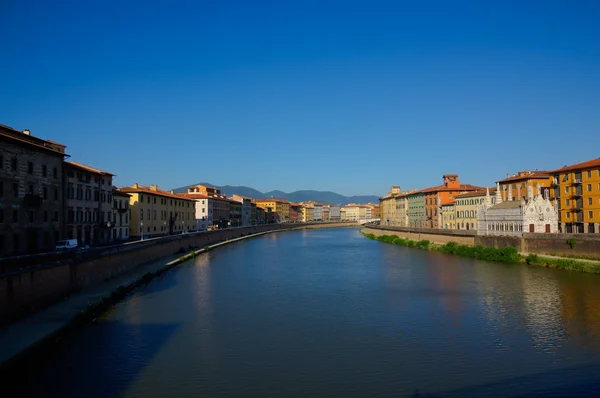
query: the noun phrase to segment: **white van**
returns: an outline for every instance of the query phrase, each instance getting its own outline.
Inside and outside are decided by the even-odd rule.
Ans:
[[[78,245],[77,239],[71,239],[67,240],[64,240],[58,241],[56,245],[56,249],[57,251],[70,250],[76,249]]]

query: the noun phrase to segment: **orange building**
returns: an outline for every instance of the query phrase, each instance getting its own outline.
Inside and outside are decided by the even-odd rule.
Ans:
[[[466,193],[486,188],[467,184],[460,184],[457,174],[445,174],[443,177],[444,184],[437,186],[428,188],[420,191],[425,194],[425,228],[438,229],[442,223],[441,216],[441,209],[442,203],[447,203],[457,195],[461,193]]]
[[[531,187],[533,195],[537,195],[541,193],[543,197],[549,197],[549,192],[552,179],[550,173],[547,171],[532,171],[526,170],[524,171],[520,171],[516,174],[508,177],[502,180],[497,181],[501,192],[500,194],[503,201],[508,201],[510,200],[517,201],[527,197],[528,193],[527,192],[528,187]],[[537,192],[539,188],[541,192]]]
[[[302,222],[303,217],[302,214],[302,205],[301,205],[297,203],[290,203],[290,208],[289,212],[290,216],[289,221],[292,222]]]

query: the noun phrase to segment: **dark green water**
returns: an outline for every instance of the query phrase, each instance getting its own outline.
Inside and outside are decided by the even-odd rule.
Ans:
[[[473,397],[600,396],[600,276],[479,261],[380,243],[362,237],[356,229],[334,229],[277,233],[222,247],[187,263],[140,289],[92,324],[82,328],[29,365],[26,384],[21,384],[17,395],[41,396],[210,397],[338,397]]]

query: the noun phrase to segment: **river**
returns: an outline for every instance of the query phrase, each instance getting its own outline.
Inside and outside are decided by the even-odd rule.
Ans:
[[[382,243],[362,237],[356,228],[343,228],[275,233],[227,245],[192,259],[139,289],[95,321],[67,335],[28,365],[26,383],[19,382],[16,396],[148,397],[152,396],[261,397],[465,397],[600,396],[600,276],[510,264],[491,263]]]

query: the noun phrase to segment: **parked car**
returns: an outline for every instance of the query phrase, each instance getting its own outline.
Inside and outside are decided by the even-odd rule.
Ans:
[[[78,243],[77,239],[67,239],[69,240],[64,240],[58,241],[55,248],[57,251],[72,250],[77,248],[78,247]]]

